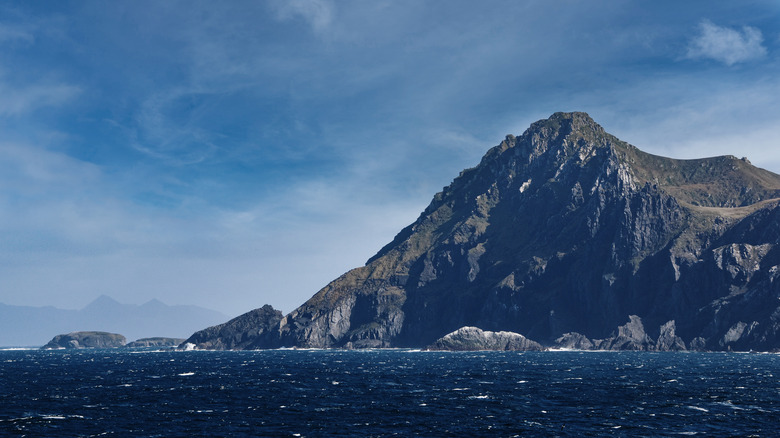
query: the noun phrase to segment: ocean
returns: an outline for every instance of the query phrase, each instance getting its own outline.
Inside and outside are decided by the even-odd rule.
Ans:
[[[609,352],[433,352],[409,350],[285,350],[210,352],[119,350],[0,351],[0,435],[40,437],[121,437],[250,436],[277,437],[504,436],[780,436],[780,354]]]

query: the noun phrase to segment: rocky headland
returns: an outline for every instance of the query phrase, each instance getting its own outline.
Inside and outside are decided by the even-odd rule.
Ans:
[[[780,175],[753,166],[747,159],[727,156],[682,161],[648,154],[606,132],[585,113],[558,113],[532,124],[521,136],[510,135],[487,152],[477,167],[465,170],[437,195],[417,219],[363,265],[340,276],[287,316],[267,306],[220,325],[198,332],[186,341],[199,348],[222,349],[297,347],[335,348],[422,347],[444,342],[492,346],[503,350],[508,344],[484,333],[511,332],[549,348],[664,351],[671,350],[766,351],[780,349]],[[483,331],[472,340],[475,329],[456,335],[465,326]]]

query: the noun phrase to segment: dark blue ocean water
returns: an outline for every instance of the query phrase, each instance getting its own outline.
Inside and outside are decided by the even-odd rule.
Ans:
[[[406,351],[332,351],[314,350],[237,352],[84,350],[80,351],[0,351],[0,435],[44,437],[73,436],[491,436],[780,436],[780,354],[563,352],[493,352],[461,353]]]

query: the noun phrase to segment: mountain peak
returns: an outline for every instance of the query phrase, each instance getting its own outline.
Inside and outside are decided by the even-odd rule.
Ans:
[[[586,112],[556,112],[547,119],[539,122],[557,123],[570,126],[575,130],[584,127],[596,127],[601,128]]]
[[[119,308],[125,306],[108,295],[102,294],[82,309],[82,311],[100,310],[110,308]]]
[[[481,164],[484,165],[489,163],[511,149],[520,160],[525,160],[530,166],[534,161],[543,160],[536,167],[553,167],[560,166],[566,161],[579,155],[578,161],[582,161],[593,155],[593,151],[597,149],[604,149],[618,140],[610,135],[585,112],[556,112],[546,119],[540,120],[532,124],[521,136],[507,135],[503,142],[490,150],[484,157]]]
[[[528,136],[532,138],[538,136],[542,137],[547,136],[554,138],[566,138],[574,134],[574,136],[580,138],[584,137],[590,139],[596,136],[605,134],[604,129],[597,123],[585,112],[556,112],[548,118],[537,121],[530,126],[523,135],[523,137]]]

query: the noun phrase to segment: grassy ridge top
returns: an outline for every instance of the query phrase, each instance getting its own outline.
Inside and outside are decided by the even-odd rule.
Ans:
[[[780,198],[780,175],[768,171],[754,166],[745,159],[739,159],[730,155],[696,159],[674,159],[645,153],[633,146],[618,140],[617,152],[621,159],[629,165],[635,178],[644,183],[656,184],[683,203],[699,207],[734,208],[748,206],[771,199]]]

